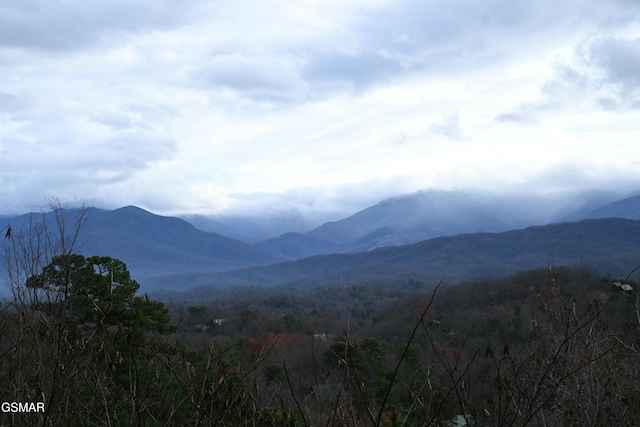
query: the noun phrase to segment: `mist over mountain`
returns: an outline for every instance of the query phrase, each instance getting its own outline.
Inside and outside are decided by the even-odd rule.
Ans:
[[[203,231],[217,233],[246,243],[253,244],[292,232],[304,233],[330,221],[340,219],[345,214],[336,212],[302,212],[298,210],[286,210],[279,212],[269,212],[265,213],[257,212],[234,215],[205,215],[187,214],[178,216]]]
[[[640,221],[616,218],[606,218],[531,227],[499,233],[475,233],[429,239],[417,243],[395,247],[388,247],[360,253],[322,255],[270,265],[217,273],[153,278],[146,282],[147,289],[172,289],[177,283],[182,287],[198,285],[218,288],[258,285],[300,290],[341,283],[382,284],[388,286],[413,280],[436,283],[442,279],[450,283],[480,278],[504,276],[518,271],[548,266],[574,266],[598,270],[602,274],[623,277],[639,264],[640,256]],[[168,290],[156,294],[160,299],[180,298]],[[192,292],[208,292],[203,288]]]
[[[634,219],[640,219],[640,195],[637,195],[612,202],[592,210],[587,216],[589,218],[607,218],[612,217]]]
[[[390,198],[338,221],[327,223],[305,233],[289,233],[257,243],[257,247],[297,259],[318,254],[359,252],[387,246],[407,244],[436,237],[478,232],[499,232],[535,225],[566,221],[569,216],[573,220],[588,218],[586,214],[596,207],[616,198],[617,194],[601,192],[577,192],[572,194],[520,195],[500,195],[477,192],[445,191],[422,191],[417,193]]]
[[[499,196],[468,192],[442,191],[424,191],[390,198],[337,221],[327,222],[305,232],[291,231],[252,245],[219,233],[203,231],[183,219],[156,215],[139,208],[130,206],[110,211],[94,208],[87,208],[88,217],[80,235],[81,253],[85,255],[105,255],[123,260],[144,289],[184,289],[203,284],[293,284],[318,285],[341,276],[350,280],[406,280],[411,277],[423,280],[435,280],[439,277],[456,280],[487,275],[499,275],[543,265],[550,256],[558,263],[590,262],[611,272],[621,272],[636,260],[636,221],[620,222],[605,219],[611,217],[634,219],[640,217],[640,195],[616,200],[616,194],[600,192],[550,195]],[[288,229],[303,230],[323,215],[306,220],[300,212],[291,215],[267,216],[253,224],[250,217],[188,217],[211,227],[250,239]],[[11,223],[15,236],[32,220],[42,220],[41,213],[1,219],[0,226]],[[566,216],[580,220],[587,218],[606,218],[601,220],[555,223]],[[50,212],[43,216],[50,230],[54,230],[54,215]],[[72,223],[79,210],[67,209],[62,211]]]

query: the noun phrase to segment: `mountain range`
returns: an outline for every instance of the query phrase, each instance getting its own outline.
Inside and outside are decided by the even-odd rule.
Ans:
[[[640,236],[635,219],[640,217],[640,196],[614,200],[611,194],[593,193],[563,197],[488,197],[460,192],[425,191],[386,200],[340,220],[326,223],[307,231],[290,232],[252,244],[216,233],[202,231],[183,219],[156,215],[139,208],[131,206],[110,211],[88,207],[88,219],[80,234],[84,255],[107,255],[123,260],[145,290],[162,289],[181,290],[204,284],[248,284],[306,286],[343,280],[435,280],[441,278],[460,280],[483,276],[508,274],[519,269],[538,267],[548,262],[568,265],[582,262],[611,274],[621,274],[639,258]],[[15,233],[28,223],[30,214],[0,220],[0,228],[10,221]],[[72,219],[78,211],[70,208],[66,213]],[[44,217],[50,224],[54,215],[48,213]]]
[[[591,218],[591,209],[610,199],[612,195],[594,192],[572,194],[550,195],[509,196],[453,191],[422,191],[413,194],[390,198],[338,221],[326,223],[305,233],[293,232],[259,242],[254,246],[295,259],[321,254],[334,253],[354,253],[383,247],[413,243],[430,238],[477,232],[500,232],[535,225]],[[609,216],[626,217],[614,214]]]
[[[640,221],[617,218],[606,218],[531,227],[499,233],[474,233],[435,238],[408,245],[382,248],[361,253],[320,255],[299,260],[216,273],[180,275],[151,279],[146,285],[151,289],[173,290],[177,285],[202,286],[205,290],[201,298],[210,298],[205,289],[258,285],[303,290],[328,285],[336,286],[342,283],[381,284],[391,287],[396,283],[412,281],[435,284],[442,280],[450,284],[460,281],[504,276],[519,271],[542,267],[579,267],[622,278],[640,263]],[[186,299],[173,292],[159,292],[163,299]]]
[[[471,231],[501,231],[517,227],[566,221],[574,221],[587,218],[591,210],[625,197],[625,193],[597,191],[563,192],[539,194],[499,194],[482,191],[446,191],[426,190],[382,200],[378,203],[353,212],[333,211],[302,211],[296,208],[280,210],[272,209],[266,211],[232,215],[201,215],[191,214],[178,216],[204,231],[213,232],[252,244],[268,247],[294,258],[298,258],[329,250],[350,251],[363,249],[356,240],[372,233],[379,239],[379,244],[372,243],[369,248],[386,245],[385,240],[393,244],[411,243],[425,238]],[[324,241],[327,247],[319,251],[312,247]],[[390,229],[397,236],[388,236]]]
[[[86,208],[86,222],[82,228],[78,237],[80,252],[85,255],[103,255],[117,258],[125,262],[135,278],[142,283],[147,277],[169,274],[211,271],[218,271],[277,262],[287,260],[284,256],[268,252],[239,241],[218,234],[201,231],[182,219],[156,215],[137,207],[129,206],[110,211],[94,208]],[[4,220],[12,226],[14,239],[18,238],[20,230],[33,221],[43,221],[49,230],[56,230],[55,218],[52,212],[42,214],[28,214]],[[72,225],[79,213],[80,209],[67,209],[61,215],[67,218],[67,234],[71,231]]]

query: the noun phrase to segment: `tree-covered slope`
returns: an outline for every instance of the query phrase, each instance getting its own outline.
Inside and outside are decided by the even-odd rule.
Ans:
[[[88,208],[86,222],[82,228],[79,237],[82,253],[86,255],[107,255],[116,257],[124,261],[132,272],[140,281],[147,277],[164,274],[210,271],[220,271],[282,261],[287,258],[221,235],[202,231],[181,219],[156,215],[136,207],[130,206],[111,211],[92,208]],[[29,214],[6,220],[16,232],[34,222],[42,220],[42,214]],[[47,227],[55,227],[53,213],[45,213]],[[78,215],[79,209],[69,209],[64,211],[71,221]]]
[[[366,252],[346,254],[319,255],[298,260],[219,273],[211,273],[150,279],[143,284],[149,288],[172,288],[174,283],[184,287],[200,285],[264,285],[273,286],[312,287],[338,283],[342,280],[353,282],[405,282],[410,279],[437,281],[441,279],[452,282],[481,277],[494,277],[503,276],[521,270],[552,264],[558,266],[582,265],[599,270],[603,274],[621,275],[640,261],[640,221],[612,218],[538,226],[498,233],[476,233],[430,239],[408,245],[382,248]]]

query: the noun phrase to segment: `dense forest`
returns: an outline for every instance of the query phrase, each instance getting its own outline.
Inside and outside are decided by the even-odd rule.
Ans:
[[[588,268],[565,268],[551,264],[502,278],[481,279],[454,284],[408,281],[392,286],[345,283],[306,291],[238,286],[195,304],[189,301],[164,304],[137,293],[139,286],[121,261],[106,256],[85,257],[77,254],[77,237],[83,217],[70,222],[60,213],[55,231],[37,223],[16,232],[4,244],[4,260],[8,268],[12,296],[3,302],[0,312],[0,374],[4,402],[43,402],[42,412],[0,412],[1,425],[159,425],[272,426],[557,425],[637,425],[640,420],[639,384],[640,366],[640,301],[634,267],[630,265],[628,278],[602,277]]]

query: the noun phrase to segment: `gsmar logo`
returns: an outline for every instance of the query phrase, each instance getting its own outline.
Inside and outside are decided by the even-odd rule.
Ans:
[[[45,402],[2,402],[0,405],[0,410],[5,413],[18,413],[41,412],[45,411]]]

